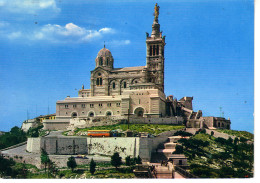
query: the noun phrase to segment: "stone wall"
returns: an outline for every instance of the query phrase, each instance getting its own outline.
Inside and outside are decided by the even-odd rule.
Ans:
[[[161,143],[165,142],[168,138],[168,137],[173,135],[175,131],[168,131],[170,132],[165,132],[156,137],[152,138],[140,137],[103,137],[99,138],[81,137],[65,137],[49,136],[38,138],[28,138],[27,147],[27,151],[35,153],[40,153],[41,148],[45,149],[48,154],[57,155],[89,154],[93,154],[111,156],[114,152],[118,152],[123,159],[127,156],[137,157],[138,155],[145,161],[150,161],[151,153],[156,150],[157,146]]]
[[[233,140],[234,138],[235,140],[236,136],[229,135],[225,133],[217,132],[219,131],[213,130],[205,129],[207,134],[211,135],[211,131],[215,132],[214,133],[214,134],[213,136],[217,138],[217,137],[221,137],[225,139],[228,139],[230,136]],[[186,132],[188,132],[194,134],[200,129],[198,128],[186,128]]]
[[[56,119],[54,120],[44,120],[43,123],[44,127],[42,128],[45,130],[66,130],[67,126],[69,126],[70,122],[69,124],[69,120],[60,119]]]
[[[35,138],[31,137],[32,138],[28,138],[27,141],[27,145],[26,150],[29,152],[36,153],[40,153],[41,151],[41,138],[37,137],[39,138]]]
[[[39,124],[35,121],[33,122],[23,122],[22,127],[21,127],[24,132],[26,132],[31,128],[37,127],[38,125]]]
[[[55,137],[45,137],[41,139],[41,148],[44,148],[48,154],[66,155],[67,153],[68,155],[75,154],[87,154],[87,139],[83,137],[72,137],[74,138],[66,137],[57,137],[53,136]]]
[[[108,155],[111,156],[116,152],[118,152],[120,156],[124,159],[127,156],[137,157],[139,154],[139,148],[140,144],[139,142],[140,138],[138,137],[104,137],[102,138],[88,138],[88,154]]]
[[[154,118],[141,118],[135,117],[137,118],[131,117],[130,119],[130,123],[135,124],[176,124],[174,125],[180,124],[180,126],[183,122],[183,118],[178,116],[174,116],[176,117],[170,117]]]

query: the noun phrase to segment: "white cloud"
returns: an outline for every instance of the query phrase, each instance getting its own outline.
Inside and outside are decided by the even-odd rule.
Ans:
[[[10,25],[9,24],[9,23],[4,21],[0,21],[0,28],[4,28]]]
[[[102,28],[98,30],[88,30],[72,23],[69,23],[64,26],[53,24],[48,24],[42,27],[38,32],[34,32],[33,37],[32,35],[31,39],[40,40],[48,40],[52,42],[59,43],[66,42],[75,43],[88,42],[96,38],[101,38],[103,35],[108,34],[112,34],[116,31],[110,28]]]
[[[98,30],[89,30],[79,26],[72,23],[69,23],[64,26],[59,25],[55,24],[48,24],[43,26],[36,30],[25,30],[21,31],[14,29],[12,30],[14,31],[9,31],[9,32],[5,30],[2,34],[2,36],[7,35],[6,37],[11,40],[20,39],[22,39],[32,41],[38,41],[56,43],[77,43],[88,42],[101,38],[105,35],[110,34],[114,34],[115,30],[111,28],[106,27]],[[0,22],[0,32],[1,30],[1,26],[8,25],[4,22]]]
[[[124,45],[128,45],[132,42],[129,40],[114,40],[110,42],[111,45],[120,46]]]
[[[21,37],[22,35],[22,33],[18,31],[19,32],[13,32],[8,35],[8,38],[11,39],[16,39]]]
[[[56,5],[56,4],[55,0],[0,0],[0,8],[13,13],[20,13],[33,14],[41,10],[51,10],[55,12],[59,12],[60,10]]]

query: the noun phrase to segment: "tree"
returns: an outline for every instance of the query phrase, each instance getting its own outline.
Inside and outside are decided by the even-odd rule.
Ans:
[[[15,163],[11,158],[10,160],[5,158],[1,155],[0,156],[0,174],[1,178],[3,176],[9,176],[14,177],[16,176],[14,170],[12,168],[13,165],[14,167]]]
[[[118,168],[118,167],[122,165],[122,158],[120,157],[118,152],[115,152],[111,157],[111,163],[117,170]]]
[[[180,145],[176,145],[175,150],[173,153],[174,154],[183,154],[183,147]]]
[[[211,131],[211,136],[213,136],[214,135],[214,131]]]
[[[131,158],[132,157],[128,156],[125,158],[126,166],[130,166],[131,164]]]
[[[56,174],[57,176],[58,170],[58,169],[55,163],[50,160],[48,163],[48,174],[50,171],[51,175],[55,176]]]
[[[138,154],[138,158],[137,156],[135,163],[136,161],[136,164],[142,164],[142,160]]]
[[[78,167],[77,166],[77,164],[74,157],[72,157],[72,156],[68,158],[67,165],[69,169],[70,167],[73,173],[74,168]]]
[[[90,173],[93,175],[95,173],[96,169],[96,164],[93,159],[92,157],[90,164]]]
[[[46,174],[46,167],[47,165],[50,161],[49,157],[47,153],[43,148],[41,151],[41,163],[44,164],[45,172]]]

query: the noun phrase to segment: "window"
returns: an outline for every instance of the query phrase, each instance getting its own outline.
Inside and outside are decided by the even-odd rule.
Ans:
[[[85,104],[82,104],[82,108],[85,108]]]
[[[155,54],[155,45],[153,45],[153,57]]]
[[[149,55],[152,56],[152,46],[150,46]]]
[[[90,108],[93,108],[94,106],[94,104],[90,104]]]
[[[106,60],[106,64],[108,67],[109,63],[109,58],[107,58]]]
[[[182,165],[182,160],[179,160],[179,165]]]
[[[159,55],[159,45],[157,45],[156,54],[157,55]]]
[[[116,103],[116,106],[119,107],[120,107],[120,103]]]
[[[99,107],[102,107],[102,103],[101,104],[100,102]]]
[[[99,59],[99,65],[101,65],[102,67],[103,63],[103,58],[101,56]]]
[[[110,111],[106,113],[106,116],[111,116],[111,112]]]
[[[97,78],[96,83],[97,86],[102,86],[102,77],[98,77],[100,78]]]
[[[73,104],[73,108],[76,108],[78,106],[75,104]]]
[[[68,108],[68,104],[65,104],[65,108]]]
[[[115,88],[115,82],[113,82],[112,87],[114,90]]]
[[[124,89],[125,88],[127,87],[127,83],[125,81],[123,84]]]
[[[111,107],[111,103],[107,103],[107,106],[110,107]]]

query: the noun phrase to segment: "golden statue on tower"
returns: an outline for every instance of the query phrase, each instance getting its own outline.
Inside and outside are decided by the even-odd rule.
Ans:
[[[156,2],[154,10],[154,14],[155,18],[154,18],[156,22],[158,22],[159,10],[160,7],[159,7],[157,3]]]

